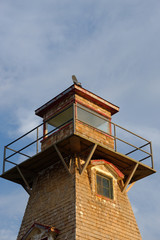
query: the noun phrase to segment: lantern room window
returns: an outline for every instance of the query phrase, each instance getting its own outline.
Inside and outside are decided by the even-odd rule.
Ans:
[[[45,126],[46,133],[50,134],[54,132],[54,130],[59,129],[59,128],[73,120],[73,106],[71,106],[66,109],[65,109],[59,113],[54,116],[54,117],[49,119],[46,123],[46,128]]]
[[[77,119],[87,124],[104,132],[109,133],[109,124],[108,119],[97,113],[85,107],[80,105],[79,103],[77,106]]]
[[[96,178],[97,190],[97,194],[103,196],[107,198],[113,199],[113,185],[112,178],[110,178],[106,176],[100,174],[96,174]]]

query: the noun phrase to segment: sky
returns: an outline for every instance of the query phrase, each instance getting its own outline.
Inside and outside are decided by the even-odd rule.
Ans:
[[[159,108],[160,98],[160,4],[160,0],[112,0],[73,0],[35,0],[31,1],[9,0],[0,0],[0,169],[2,173],[3,147],[40,123],[41,119],[34,115],[34,110],[73,84],[71,77],[74,73],[83,87],[120,107],[120,112],[113,116],[112,121],[138,134],[152,142],[155,168],[158,172],[137,182],[128,193],[143,240],[160,240],[160,209],[159,205],[160,199],[159,183],[160,179],[159,171],[160,167],[160,128],[159,124],[160,114]],[[15,240],[20,226],[27,201],[28,195],[21,186],[0,178],[0,240]]]

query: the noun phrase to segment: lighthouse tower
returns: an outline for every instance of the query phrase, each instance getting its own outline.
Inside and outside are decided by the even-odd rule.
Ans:
[[[70,87],[46,103],[35,111],[36,115],[42,118],[42,124],[22,136],[6,146],[4,152],[3,172],[1,177],[22,185],[29,195],[30,195],[19,232],[17,240],[51,240],[55,239],[60,240],[122,240],[126,239],[131,240],[140,240],[141,236],[129,201],[127,192],[135,182],[155,172],[153,164],[152,149],[151,142],[128,130],[112,122],[112,116],[119,111],[119,107],[105,100],[75,83]],[[19,149],[13,148],[19,143]],[[24,160],[19,162],[19,156]],[[36,132],[36,139],[33,139],[34,135]],[[30,133],[31,137],[27,137]],[[33,154],[33,149],[36,150]]]

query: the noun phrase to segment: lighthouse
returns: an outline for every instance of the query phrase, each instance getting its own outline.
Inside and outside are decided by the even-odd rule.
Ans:
[[[19,232],[17,240],[102,240],[120,240],[124,239],[133,240],[138,240],[142,239],[136,221],[127,193],[136,182],[156,172],[154,167],[151,142],[127,129],[112,122],[113,115],[119,113],[119,107],[84,88],[75,82],[74,84],[37,109],[34,113],[42,119],[42,123],[22,136],[5,146],[4,150],[3,171],[1,177],[21,185],[29,193],[29,198]],[[24,160],[19,161],[20,157]],[[30,139],[27,135],[31,135]]]

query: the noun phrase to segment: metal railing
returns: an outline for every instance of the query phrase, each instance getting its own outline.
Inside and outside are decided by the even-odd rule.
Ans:
[[[51,131],[45,134],[43,130],[41,130],[41,135],[38,133],[40,133],[39,129],[42,128],[44,124],[48,121],[53,118],[53,117],[34,128],[20,137],[10,143],[4,147],[3,169],[3,173],[5,172],[6,164],[7,163],[17,166],[20,165],[15,161],[8,160],[15,157],[14,156],[18,154],[28,159],[35,155],[39,150],[39,143],[46,137],[60,130],[62,127],[71,122],[73,122],[73,126],[75,130],[76,119],[75,114],[75,105],[73,108],[73,118],[68,121],[57,127]],[[94,129],[102,132],[103,133],[108,135],[108,136],[113,138],[114,144],[114,148],[115,152],[119,152],[122,153],[127,156],[132,156],[132,154],[136,154],[137,156],[141,155],[139,153],[143,154],[140,159],[136,160],[140,162],[150,158],[150,162],[151,168],[154,168],[153,156],[152,151],[152,146],[151,142],[144,138],[118,125],[110,121],[106,118],[102,117],[104,119],[110,124],[113,134],[110,132],[104,132],[94,127]],[[19,150],[16,150],[17,148],[12,147],[12,145],[16,144],[23,139],[28,137],[31,133],[35,132],[35,140],[31,140],[29,143],[25,143],[25,145],[19,148]],[[131,139],[136,136],[136,144],[140,139],[144,143],[139,145],[141,146],[136,146],[132,143]],[[30,154],[24,150],[29,149],[29,148],[34,145],[36,145],[34,147],[35,153]],[[126,134],[130,134],[130,141],[125,140]],[[127,151],[127,152],[124,152],[124,148],[126,151],[127,147],[125,146],[128,146],[132,148]],[[12,151],[12,154],[8,155],[6,151]],[[120,134],[120,137],[118,131],[120,130],[124,132]],[[144,148],[148,148],[150,150],[144,150]],[[91,126],[87,123],[83,123],[89,125],[87,126]],[[125,147],[122,146],[123,143]]]
[[[42,140],[48,137],[52,134],[56,132],[61,130],[61,128],[67,124],[71,123],[74,120],[72,119],[71,119],[55,128],[49,132],[48,132],[44,134],[43,129],[44,124],[48,122],[51,118],[49,119],[26,133],[20,137],[16,139],[4,147],[3,167],[2,173],[6,172],[5,171],[6,162],[7,163],[9,163],[13,165],[18,166],[19,164],[13,161],[7,160],[11,158],[12,158],[17,154],[21,155],[27,158],[28,159],[32,157],[39,152],[39,142],[40,144]],[[29,137],[27,136],[35,131],[36,133],[36,139],[31,141],[31,142],[27,144],[18,150],[16,150],[10,147],[12,145],[16,143],[26,137]],[[30,155],[23,152],[21,152],[27,149],[34,144],[36,144],[35,149],[35,153],[34,153]],[[7,150],[9,150],[13,152],[13,153],[7,156]],[[42,134],[43,135],[39,136],[39,129],[42,128]]]
[[[126,129],[123,127],[112,122],[108,119],[100,114],[86,108],[79,104],[76,106],[79,107],[87,112],[88,112],[106,121],[110,127],[108,131],[103,131],[98,128],[97,129],[97,130],[102,132],[105,134],[106,134],[114,139],[114,148],[115,152],[118,152],[123,153],[118,148],[118,146],[121,143],[125,144],[125,150],[127,145],[133,148],[135,148],[126,153],[124,153],[123,154],[127,156],[133,154],[138,153],[138,150],[141,154],[142,153],[146,155],[140,159],[137,159],[137,161],[141,162],[145,160],[150,158],[151,166],[151,168],[154,168],[153,154],[152,151],[152,143],[146,139],[136,134],[131,131]],[[130,138],[134,137],[132,136],[136,137],[136,142],[140,142],[137,140],[141,140],[143,143],[143,144],[139,146],[135,146],[135,145],[128,141],[125,141],[122,137],[118,137],[117,130],[119,130],[123,131],[128,134],[130,134]],[[81,120],[78,121],[80,121],[85,123],[85,124],[95,128],[93,125],[88,124],[88,122],[85,122]],[[147,146],[149,150],[147,151],[146,151],[141,148],[146,148]],[[122,135],[124,134],[119,134]]]
[[[152,149],[152,145],[151,141],[149,141],[146,139],[126,129],[118,125],[111,122],[110,122],[114,127],[114,135],[111,136],[114,138],[114,144],[116,153],[117,151],[117,141],[123,142],[124,143],[134,148],[134,149],[124,154],[127,156],[131,154],[136,152],[137,151],[141,151],[141,152],[146,154],[147,156],[141,159],[139,159],[139,162],[141,162],[149,158],[151,159],[151,167],[154,168],[153,156]],[[121,129],[130,134],[144,141],[146,143],[138,147],[128,142],[123,140],[123,139],[118,138],[116,135],[116,128],[117,128]],[[149,152],[142,149],[142,148],[146,147],[149,146]]]
[[[121,153],[123,152],[120,150],[118,150],[118,141],[133,148],[135,148],[134,149],[126,153],[123,153],[123,154],[127,156],[132,154],[133,153],[140,151],[140,152],[145,154],[148,155],[138,160],[137,161],[141,162],[145,160],[150,158],[151,162],[151,168],[155,169],[154,168],[154,165],[152,149],[152,142],[124,128],[110,121],[108,121],[112,126],[113,124],[113,134],[108,133],[110,132],[105,132],[97,128],[97,130],[103,133],[109,137],[112,137],[114,140],[114,148],[115,152],[119,152]],[[116,136],[117,128],[119,128],[132,135],[146,142],[146,143],[138,147],[129,142],[126,141]],[[146,151],[141,148],[143,148],[148,146],[149,147],[149,151]],[[94,127],[80,120],[79,121],[81,122],[93,128],[95,128]]]

